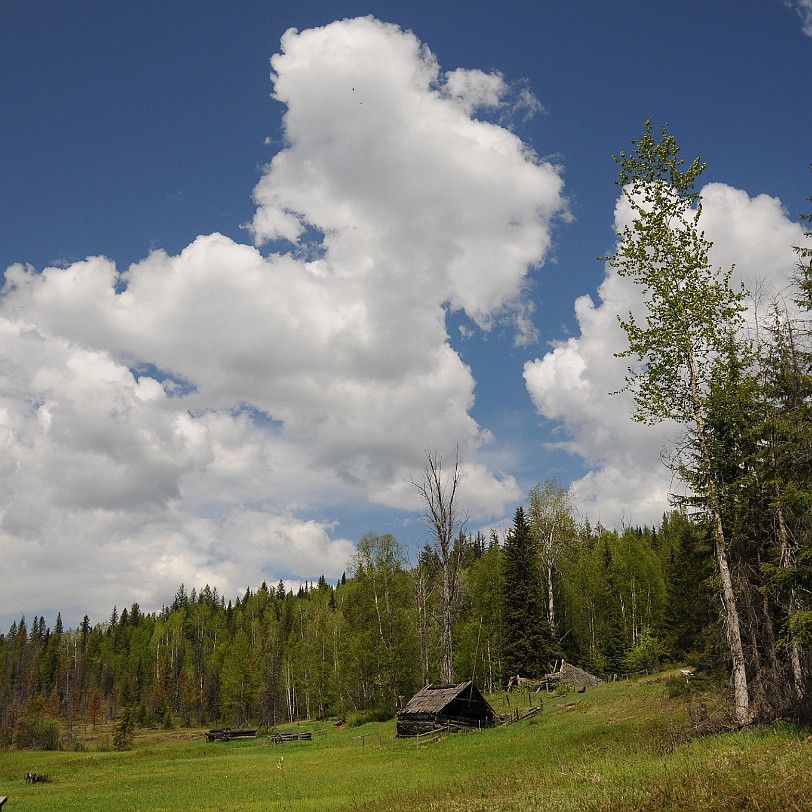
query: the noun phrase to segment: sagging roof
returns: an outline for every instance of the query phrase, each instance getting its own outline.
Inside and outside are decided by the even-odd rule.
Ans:
[[[455,710],[467,706],[473,711],[472,715],[495,718],[496,714],[473,682],[469,681],[463,683],[448,685],[438,685],[432,684],[425,687],[416,694],[412,698],[398,715],[404,716],[415,714],[441,714],[451,706],[455,705]]]

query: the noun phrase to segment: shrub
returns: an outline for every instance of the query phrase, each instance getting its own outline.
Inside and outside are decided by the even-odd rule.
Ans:
[[[41,699],[35,698],[23,705],[18,715],[13,740],[14,744],[20,749],[39,750],[59,750],[61,746],[61,726],[58,720],[47,713]]]
[[[645,630],[640,636],[637,643],[624,659],[624,665],[630,672],[651,671],[657,670],[666,653],[665,647],[659,638]]]
[[[109,752],[113,750],[113,745],[111,739],[109,735],[106,734],[99,738],[96,748],[98,752]]]

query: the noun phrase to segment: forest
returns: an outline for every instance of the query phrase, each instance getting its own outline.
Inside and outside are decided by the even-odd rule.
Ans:
[[[265,584],[228,599],[210,585],[181,586],[161,612],[114,607],[106,620],[65,630],[59,615],[51,628],[43,617],[22,618],[0,637],[0,746],[56,748],[79,727],[115,718],[131,725],[268,725],[308,718],[385,719],[425,683],[473,679],[489,692],[504,688],[511,676],[541,677],[563,658],[601,677],[625,676],[682,663],[716,680],[729,696],[730,721],[739,727],[779,719],[809,719],[812,635],[812,349],[808,319],[812,306],[812,248],[800,246],[793,292],[754,310],[746,291],[732,287],[731,272],[710,266],[709,245],[699,225],[702,203],[694,184],[705,167],[698,159],[686,167],[672,136],[647,124],[644,136],[618,157],[620,186],[636,218],[619,234],[618,251],[604,260],[642,288],[648,313],[620,316],[628,341],[629,372],[625,386],[634,396],[636,421],[671,421],[682,430],[664,457],[688,492],[656,526],[608,530],[577,517],[572,493],[552,479],[536,485],[516,512],[505,538],[466,532],[456,500],[462,468],[427,449],[424,476],[413,483],[424,502],[428,541],[413,562],[394,536],[369,534],[359,540],[351,567],[335,585],[322,578],[293,591]]]
[[[356,721],[387,718],[423,684],[441,679],[441,567],[435,551],[427,544],[415,566],[408,566],[403,548],[394,537],[369,535],[360,540],[351,572],[334,585],[322,578],[295,591],[265,585],[227,602],[214,587],[178,588],[173,600],[158,613],[143,613],[136,603],[93,625],[86,616],[78,629],[64,629],[59,616],[51,629],[43,617],[22,618],[0,637],[0,743],[43,746],[59,734],[60,725],[87,727],[128,714],[140,725],[275,725],[304,718],[353,717]],[[658,529],[630,528],[622,533],[576,525],[567,511],[546,518],[534,511],[532,498],[527,521],[521,509],[508,541],[461,533],[454,540],[453,557],[460,564],[454,600],[453,665],[455,679],[475,679],[491,692],[505,685],[511,675],[542,676],[562,657],[604,676],[655,669],[665,659],[712,665],[722,656],[708,578],[685,577],[708,568],[708,539],[683,513],[668,514]],[[541,527],[548,533],[552,581],[542,578],[541,561],[528,554]],[[567,493],[550,481],[530,495]],[[523,607],[515,599],[532,592],[538,600]],[[526,566],[538,563],[529,579]],[[511,567],[510,558],[525,559]]]

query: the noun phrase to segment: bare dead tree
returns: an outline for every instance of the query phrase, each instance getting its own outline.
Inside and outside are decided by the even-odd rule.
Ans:
[[[442,574],[442,649],[441,678],[444,683],[453,683],[453,640],[452,636],[453,606],[459,580],[460,560],[460,550],[455,548],[455,536],[462,523],[458,512],[457,493],[463,474],[457,445],[453,467],[445,471],[441,451],[424,448],[425,462],[422,475],[419,480],[411,479],[426,508],[423,517],[432,535],[433,545],[440,562]]]

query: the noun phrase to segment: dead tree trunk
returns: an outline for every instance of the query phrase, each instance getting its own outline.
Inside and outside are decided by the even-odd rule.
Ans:
[[[440,451],[424,449],[425,464],[422,476],[419,481],[411,480],[425,505],[424,519],[432,534],[434,547],[440,562],[442,574],[441,602],[442,606],[441,631],[442,656],[441,669],[441,680],[446,683],[453,683],[453,605],[457,589],[460,564],[458,552],[454,548],[454,538],[461,523],[458,512],[457,499],[458,487],[463,474],[457,447],[453,466],[449,472],[444,470]]]

